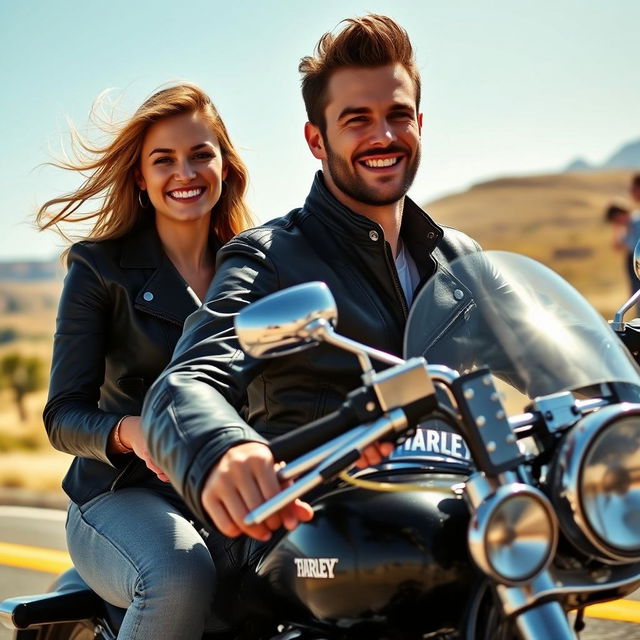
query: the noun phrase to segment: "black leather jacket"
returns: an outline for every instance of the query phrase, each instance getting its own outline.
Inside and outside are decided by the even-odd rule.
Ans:
[[[81,504],[105,491],[121,486],[150,483],[167,490],[135,455],[107,455],[107,442],[112,428],[123,415],[140,415],[146,391],[169,361],[186,317],[199,307],[197,299],[164,253],[152,218],[121,239],[98,242],[83,242],[73,245],[68,255],[68,268],[58,312],[48,401],[44,410],[45,426],[53,447],[76,456],[63,482],[63,488],[74,502]]]
[[[258,228],[241,233],[218,252],[216,275],[203,306],[188,319],[171,364],[149,391],[143,411],[143,424],[152,456],[167,473],[187,504],[200,518],[205,519],[200,500],[202,486],[212,466],[228,448],[246,441],[263,441],[333,411],[344,400],[346,393],[359,386],[361,371],[355,356],[326,344],[290,356],[268,360],[255,360],[243,354],[234,335],[233,318],[242,308],[269,293],[307,281],[320,280],[327,283],[337,301],[339,333],[395,355],[400,355],[408,311],[389,245],[385,242],[382,228],[368,218],[354,213],[338,202],[325,187],[319,172],[303,207]],[[459,231],[439,227],[417,206],[406,197],[400,235],[416,263],[423,281],[455,256],[478,250],[478,245]]]

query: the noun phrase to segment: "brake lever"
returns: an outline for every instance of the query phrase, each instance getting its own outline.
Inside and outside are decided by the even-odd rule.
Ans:
[[[401,433],[408,427],[409,423],[403,409],[394,409],[367,425],[361,425],[347,433],[352,437],[345,439],[344,445],[333,452],[311,472],[301,477],[288,487],[247,514],[243,522],[249,526],[261,523],[293,501],[307,493],[324,482],[335,477],[341,472],[351,466],[360,456],[363,449],[374,442],[383,438],[392,432]]]

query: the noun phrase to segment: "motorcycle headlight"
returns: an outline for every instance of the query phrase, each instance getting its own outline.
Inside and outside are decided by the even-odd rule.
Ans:
[[[584,551],[606,562],[622,563],[640,560],[640,405],[625,403],[604,408],[584,418],[568,435],[559,454],[558,465],[559,484],[556,489],[560,506],[564,513],[560,524],[571,539]]]
[[[557,524],[551,505],[545,496],[535,488],[521,484],[512,484],[500,487],[495,493],[483,501],[476,510],[469,531],[469,546],[473,559],[483,571],[502,583],[515,584],[529,580],[546,566],[554,554],[557,540]]]

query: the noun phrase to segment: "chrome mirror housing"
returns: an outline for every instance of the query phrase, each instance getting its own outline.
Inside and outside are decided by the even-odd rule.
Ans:
[[[242,349],[249,355],[255,358],[272,358],[296,352],[316,345],[321,341],[313,336],[311,328],[319,319],[334,325],[337,321],[337,308],[334,298],[325,282],[310,282],[288,288],[269,295],[244,308],[235,318],[235,330]]]

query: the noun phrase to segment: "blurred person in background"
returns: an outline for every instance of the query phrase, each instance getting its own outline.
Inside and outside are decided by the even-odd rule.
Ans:
[[[629,208],[620,204],[611,204],[605,211],[605,221],[612,225],[613,233],[613,248],[624,255],[624,264],[632,296],[640,287],[640,282],[635,274],[633,257],[635,245],[640,236],[640,216],[637,216],[635,221]]]
[[[127,609],[118,637],[134,640],[200,638],[212,603],[215,580],[214,562],[189,510],[150,457],[142,437],[139,417],[146,391],[169,361],[187,316],[199,307],[213,277],[217,250],[236,233],[249,226],[250,218],[244,199],[248,178],[246,168],[232,145],[223,122],[208,96],[196,85],[182,84],[163,89],[148,98],[103,147],[92,145],[72,129],[77,160],[56,164],[86,177],[77,191],[45,202],[37,214],[40,229],[55,228],[83,220],[94,224],[85,240],[72,245],[67,253],[68,270],[58,310],[49,393],[44,413],[45,426],[53,447],[76,456],[62,486],[71,499],[67,525],[67,544],[76,569],[91,588],[109,603]],[[80,208],[97,198],[99,210],[85,214]]]

